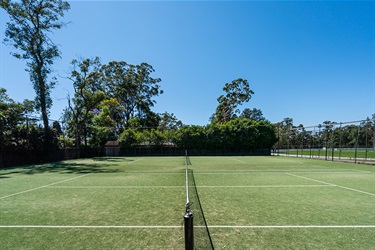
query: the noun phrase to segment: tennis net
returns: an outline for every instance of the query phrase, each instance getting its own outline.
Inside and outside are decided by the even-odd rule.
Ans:
[[[193,170],[188,167],[191,165],[190,158],[186,155],[186,191],[187,195],[186,206],[186,213],[184,217],[185,225],[185,243],[186,249],[214,249],[212,241],[206,221],[200,201],[194,177]]]

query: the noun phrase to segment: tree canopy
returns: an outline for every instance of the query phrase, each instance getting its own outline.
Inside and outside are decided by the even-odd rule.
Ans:
[[[59,20],[70,7],[68,2],[60,0],[23,0],[19,1],[1,0],[0,5],[10,16],[10,22],[8,22],[4,40],[6,44],[13,46],[17,50],[12,54],[17,58],[27,60],[27,69],[36,94],[35,102],[36,108],[40,110],[42,115],[44,127],[47,136],[49,132],[48,115],[48,111],[52,104],[50,93],[56,82],[56,77],[48,78],[52,71],[51,67],[55,59],[61,56],[57,46],[50,37],[51,31],[58,30],[66,24]]]
[[[237,116],[235,115],[240,113],[240,111],[237,107],[250,100],[251,96],[254,92],[250,89],[250,85],[246,79],[239,78],[234,80],[230,83],[226,83],[223,88],[226,94],[219,96],[217,100],[219,103],[217,107],[214,120],[224,124],[226,122]]]

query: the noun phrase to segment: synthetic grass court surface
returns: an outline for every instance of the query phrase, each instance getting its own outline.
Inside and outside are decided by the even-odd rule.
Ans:
[[[182,218],[185,207],[185,161],[183,157],[157,157],[127,158],[104,158],[69,161],[0,171],[0,249],[184,249]],[[200,198],[215,248],[220,249],[373,249],[375,245],[375,172],[373,166],[369,166],[287,157],[190,157]]]

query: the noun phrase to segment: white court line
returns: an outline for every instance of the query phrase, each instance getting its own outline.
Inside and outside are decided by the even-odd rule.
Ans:
[[[124,171],[125,174],[164,174],[162,175],[169,174],[177,174],[181,175],[182,174],[181,170],[180,172],[162,171],[151,171],[153,172],[147,171]]]
[[[323,171],[319,172],[315,171],[232,171],[228,172],[224,171],[216,171],[208,172],[194,171],[195,175],[199,174],[200,175],[210,175],[210,174],[214,175],[227,174],[233,174],[231,175],[242,174],[253,175],[257,174],[272,175],[282,174],[289,173],[294,173],[313,174],[365,174],[367,173],[357,172],[350,172],[348,171],[344,172],[342,171],[338,172],[332,171],[334,172]]]
[[[332,185],[259,185],[257,186],[197,186],[197,188],[295,188],[312,187],[332,187]]]
[[[320,171],[309,171],[305,169],[283,170],[285,171],[279,170],[196,170],[194,171],[195,175],[197,173],[201,174],[206,173],[287,173],[338,173],[345,173],[358,174],[360,173],[375,174],[375,172],[353,169],[344,169],[347,171],[342,171],[342,169],[337,169],[337,170],[330,168],[332,169],[315,169]]]
[[[243,163],[247,163],[245,161],[237,159],[238,158],[230,157],[226,157],[226,158],[237,161]]]
[[[178,226],[120,226],[110,226],[112,225],[106,226],[94,226],[96,225],[90,226],[76,226],[50,225],[4,225],[0,225],[0,228],[47,228],[54,229],[52,228],[63,229],[113,229],[111,228],[118,229],[157,229],[182,228],[182,225]]]
[[[287,173],[286,174],[288,175],[304,179],[316,182],[333,186],[338,187],[340,188],[349,190],[361,193],[373,196],[375,196],[375,194],[373,193],[371,193],[363,191],[356,189],[350,188],[343,186],[338,185],[326,182],[317,180],[310,178],[305,177],[293,174]]]
[[[79,178],[89,175],[90,174],[86,174],[78,176],[75,177],[60,181],[49,184],[34,188],[23,191],[16,193],[0,197],[0,199],[3,199],[14,196],[21,194],[22,194],[33,191],[43,188],[49,187],[49,186],[65,182]]]
[[[375,174],[375,172],[367,171],[364,170],[350,169],[351,170],[361,173]]]
[[[276,229],[280,228],[281,229],[286,228],[284,229],[293,228],[332,228],[336,229],[347,228],[375,228],[375,225],[327,225],[289,225],[281,226],[283,225],[277,226],[279,225],[262,226],[258,226],[254,225],[256,226],[208,226],[208,228],[230,228],[239,229],[244,228],[255,229],[259,228],[260,229],[268,229],[266,228],[272,229]]]
[[[170,226],[121,226],[123,225],[116,226],[112,225],[104,226],[96,225],[89,226],[59,225],[0,225],[0,229],[3,228],[34,228],[38,229],[39,228],[44,229],[42,228],[51,229],[176,229],[176,228],[180,229],[184,226],[180,225]],[[306,228],[304,229],[313,228],[319,228],[323,229],[328,228],[336,229],[351,228],[375,228],[375,225],[274,225],[260,226],[256,225],[250,226],[238,226],[220,225],[216,225],[218,226],[212,225],[214,226],[208,226],[208,228],[222,228],[245,229],[281,229]],[[194,226],[199,228],[203,228],[206,226]]]
[[[157,188],[165,189],[172,188],[170,189],[177,188],[187,188],[184,186],[49,186],[45,188],[60,189],[148,189]],[[334,187],[331,185],[322,184],[320,185],[262,185],[240,186],[195,186],[198,188],[293,188],[314,187]]]
[[[159,188],[163,189],[164,187],[165,189],[172,188],[187,188],[184,186],[49,186],[46,188],[61,189],[103,189],[142,189]]]
[[[127,164],[131,164],[135,162],[143,160],[145,158],[142,158],[135,160]]]

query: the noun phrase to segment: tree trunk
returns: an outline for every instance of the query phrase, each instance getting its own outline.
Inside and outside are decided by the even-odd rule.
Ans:
[[[36,78],[38,85],[39,86],[35,86],[35,89],[39,88],[39,96],[36,97],[39,99],[41,113],[42,115],[44,129],[45,139],[44,144],[45,148],[50,148],[52,145],[52,134],[49,127],[48,115],[47,106],[46,85],[45,80],[42,74],[42,62],[38,60],[37,63],[38,66],[36,70],[38,80]]]

